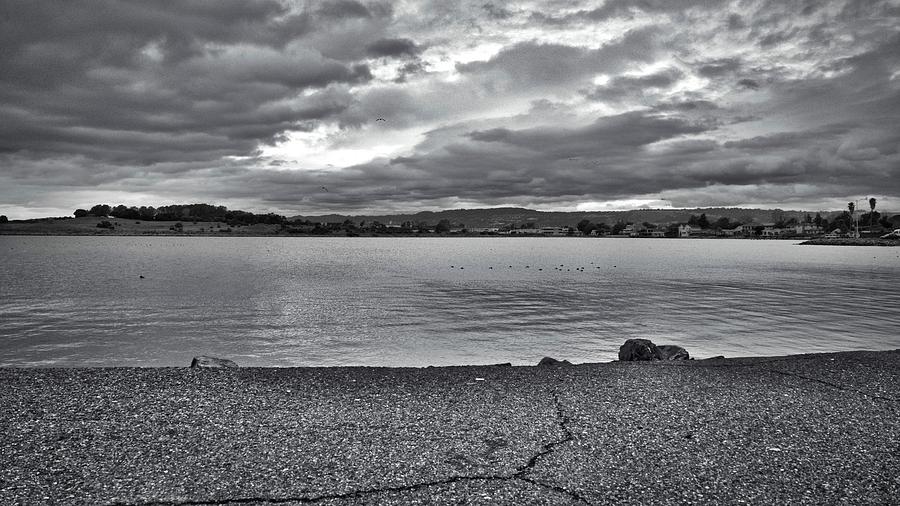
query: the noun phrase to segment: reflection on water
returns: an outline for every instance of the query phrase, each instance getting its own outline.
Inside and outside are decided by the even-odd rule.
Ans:
[[[186,365],[197,353],[228,357],[243,365],[277,366],[372,365],[412,366],[508,362],[530,365],[546,355],[578,362],[612,360],[623,340],[637,336],[684,346],[695,356],[739,356],[900,347],[896,309],[900,304],[900,250],[892,248],[810,247],[783,241],[540,238],[274,238],[4,237],[0,246],[0,366],[151,366]]]

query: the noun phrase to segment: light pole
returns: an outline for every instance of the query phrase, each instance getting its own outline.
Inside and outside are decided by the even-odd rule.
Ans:
[[[855,217],[855,213],[853,212],[853,208],[851,208],[851,215],[854,219],[855,223],[855,238],[860,238],[859,229],[859,221],[858,217]],[[858,202],[868,202],[870,199],[861,198],[863,199],[858,199],[854,201],[854,209],[859,209]]]

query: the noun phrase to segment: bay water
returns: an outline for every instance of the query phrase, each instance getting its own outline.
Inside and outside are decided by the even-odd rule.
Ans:
[[[416,366],[502,363],[533,364],[545,355],[578,363],[614,360],[619,346],[628,338],[648,338],[659,344],[681,344],[695,357],[780,355],[797,353],[900,348],[900,248],[802,246],[793,241],[672,239],[522,238],[112,237],[0,236],[0,366],[186,366],[193,356],[204,354],[232,359],[242,366]]]

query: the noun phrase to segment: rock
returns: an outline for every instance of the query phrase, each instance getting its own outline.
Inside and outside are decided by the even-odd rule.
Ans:
[[[618,357],[620,361],[644,361],[661,360],[661,354],[657,347],[650,340],[644,339],[628,339],[620,348]]]
[[[546,357],[546,356],[541,359],[537,365],[541,367],[552,366],[573,365],[568,360],[564,360],[560,361],[551,357]]]
[[[659,345],[657,348],[660,354],[661,360],[690,360],[690,357],[687,351],[682,347],[675,345]]]
[[[238,366],[236,363],[230,360],[204,356],[197,356],[199,357],[194,357],[190,366],[192,368],[237,368]]]

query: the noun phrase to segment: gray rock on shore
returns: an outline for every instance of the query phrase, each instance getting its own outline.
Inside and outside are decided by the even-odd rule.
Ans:
[[[620,348],[618,357],[620,361],[646,361],[669,360],[690,360],[688,352],[682,347],[675,345],[655,345],[652,341],[645,339],[628,339]]]
[[[541,359],[537,365],[540,367],[555,366],[560,366],[573,365],[567,360],[558,360],[548,356],[546,356]]]
[[[661,356],[661,360],[690,360],[689,354],[683,347],[675,345],[658,345],[657,348]]]
[[[230,360],[206,356],[198,356],[193,358],[190,368],[237,368],[238,366],[236,363]]]
[[[620,361],[646,361],[661,360],[661,355],[656,345],[649,340],[645,339],[628,339],[620,348],[618,356]]]

